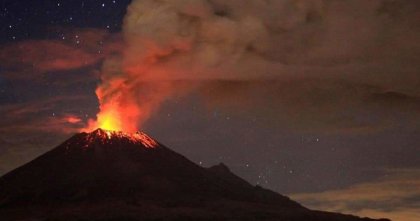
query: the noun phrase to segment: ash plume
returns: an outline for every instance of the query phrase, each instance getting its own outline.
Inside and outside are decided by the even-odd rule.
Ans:
[[[152,112],[165,100],[176,94],[183,94],[202,89],[206,82],[241,81],[299,81],[303,79],[317,79],[325,84],[329,82],[344,81],[356,85],[374,85],[374,87],[416,95],[420,95],[417,71],[419,67],[419,22],[417,10],[420,6],[418,1],[408,0],[397,1],[391,0],[374,0],[370,1],[358,0],[341,1],[333,0],[229,0],[134,0],[128,8],[124,21],[123,32],[125,46],[121,54],[107,59],[103,64],[102,82],[96,91],[101,105],[98,122],[105,111],[119,117],[122,127],[128,130],[134,130],[151,116]],[[214,93],[221,94],[228,90],[223,89]],[[268,91],[274,99],[279,95]],[[283,84],[276,83],[273,87],[282,87]],[[292,89],[291,93],[304,93]],[[266,93],[266,89],[255,93]],[[179,84],[185,80],[189,83]]]

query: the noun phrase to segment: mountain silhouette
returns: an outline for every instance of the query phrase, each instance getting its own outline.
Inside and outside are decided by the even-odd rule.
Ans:
[[[312,211],[284,196],[258,186],[254,186],[232,173],[226,165],[221,164],[208,168],[204,168],[195,164],[183,156],[171,150],[140,131],[132,134],[98,129],[90,133],[78,133],[62,144],[32,161],[12,171],[0,178],[0,214],[1,220],[162,220],[270,220],[303,221],[368,221],[372,219],[319,211]]]

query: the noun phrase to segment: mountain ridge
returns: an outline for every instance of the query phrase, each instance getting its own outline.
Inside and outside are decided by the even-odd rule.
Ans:
[[[325,212],[312,211],[291,200],[287,197],[258,186],[254,186],[232,173],[226,165],[221,164],[208,168],[203,168],[163,145],[146,134],[139,132],[130,134],[121,132],[115,132],[98,129],[90,133],[78,133],[57,147],[0,178],[0,217],[4,216],[11,220],[28,220],[36,217],[40,220],[76,220],[80,219],[95,220],[236,220],[276,220],[280,218],[293,221],[297,220],[320,221],[337,220],[350,221],[373,220]]]

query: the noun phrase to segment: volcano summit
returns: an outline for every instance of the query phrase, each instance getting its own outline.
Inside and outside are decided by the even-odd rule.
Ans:
[[[235,175],[223,164],[207,168],[200,167],[181,155],[169,149],[144,133],[127,133],[98,129],[90,133],[79,133],[52,150],[23,166],[0,178],[0,220],[277,220],[300,221],[368,221],[373,219],[309,210],[286,197],[258,186],[253,186]]]

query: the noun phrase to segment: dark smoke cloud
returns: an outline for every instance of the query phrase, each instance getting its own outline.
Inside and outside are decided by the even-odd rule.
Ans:
[[[292,110],[293,102],[302,103],[297,106],[306,107],[326,107],[325,111],[315,111],[314,115],[320,122],[326,119],[322,116],[337,112],[341,108],[351,107],[355,101],[357,106],[371,94],[393,91],[411,96],[420,96],[420,79],[418,73],[420,61],[420,46],[417,40],[420,36],[418,9],[420,5],[418,1],[410,0],[374,0],[370,1],[358,0],[345,1],[331,0],[282,0],[251,1],[235,0],[228,1],[216,0],[176,0],[166,1],[144,0],[134,0],[128,8],[123,30],[125,49],[121,55],[107,60],[103,69],[103,84],[99,86],[102,102],[115,101],[116,97],[124,97],[120,105],[134,105],[148,112],[136,117],[143,121],[166,99],[170,98],[173,93],[193,91],[210,82],[213,92],[211,99],[235,97],[227,103],[242,101],[238,97],[247,97],[246,102],[259,101],[266,95],[273,95],[272,91],[283,90],[281,94],[276,93],[268,103],[273,102]],[[228,83],[234,81],[256,82],[256,90],[251,82],[243,90],[236,90],[237,96],[231,96]],[[160,87],[158,82],[176,82],[180,79],[192,82],[188,87]],[[310,79],[308,84],[300,90],[288,87],[281,89],[289,82],[299,84]],[[258,86],[260,81],[277,81],[281,83],[269,85],[272,89],[262,89]],[[153,90],[142,90],[142,94],[138,94],[139,88],[144,88],[144,82],[156,82]],[[348,90],[339,86],[334,82],[345,82],[358,88]],[[316,100],[306,99],[320,87],[324,88],[320,96],[313,96]],[[328,105],[319,106],[317,102],[329,103],[333,106],[338,104],[334,111],[330,111]],[[142,95],[154,99],[141,100]],[[348,100],[337,97],[348,96]],[[212,87],[222,81],[221,85]]]

